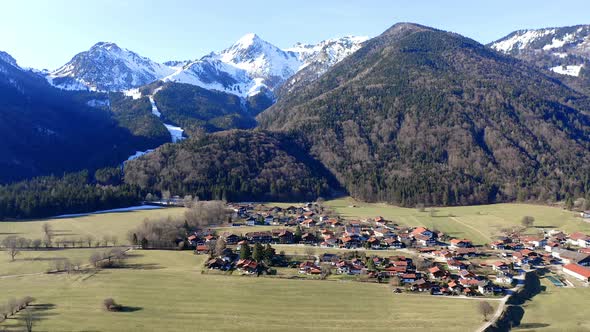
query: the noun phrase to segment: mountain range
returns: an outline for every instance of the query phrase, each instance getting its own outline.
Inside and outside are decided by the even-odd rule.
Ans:
[[[122,91],[136,88],[160,80],[166,82],[186,83],[213,90],[234,94],[244,98],[263,92],[272,92],[293,75],[304,68],[313,67],[317,76],[323,73],[331,66],[358,49],[367,38],[363,37],[346,37],[323,41],[315,45],[297,44],[291,48],[283,50],[262,39],[258,35],[250,33],[245,35],[230,47],[219,52],[213,52],[195,61],[172,61],[160,64],[139,55],[134,52],[120,47],[113,43],[99,42],[87,51],[78,54],[63,66],[47,74],[48,81],[55,86],[63,89],[74,90],[109,91]]]
[[[1,111],[5,128],[0,133],[8,157],[0,166],[3,183],[38,175],[88,168],[92,169],[124,163],[125,181],[146,191],[172,190],[177,194],[197,194],[203,198],[309,199],[342,190],[361,200],[390,202],[407,206],[416,204],[457,205],[533,199],[543,201],[585,196],[590,192],[590,82],[587,78],[589,26],[580,26],[517,31],[487,46],[460,35],[412,23],[398,23],[375,38],[346,37],[281,49],[249,33],[225,50],[210,53],[196,60],[156,62],[111,43],[98,43],[55,71],[44,72],[21,69],[10,55],[0,52]],[[79,152],[90,143],[97,148],[94,153]]]

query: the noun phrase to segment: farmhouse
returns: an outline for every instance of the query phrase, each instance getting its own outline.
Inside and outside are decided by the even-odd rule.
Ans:
[[[575,264],[567,264],[563,266],[563,272],[576,278],[585,282],[589,282],[590,280],[590,268],[589,268]]]
[[[568,242],[572,244],[583,248],[587,248],[590,247],[590,236],[580,232],[577,232],[570,234],[568,241]]]
[[[468,240],[464,239],[452,239],[450,242],[450,247],[453,248],[467,248],[472,247],[472,242]]]
[[[558,258],[562,260],[564,264],[576,264],[584,266],[590,265],[590,255],[578,252],[562,249],[557,248],[552,251],[552,256]]]

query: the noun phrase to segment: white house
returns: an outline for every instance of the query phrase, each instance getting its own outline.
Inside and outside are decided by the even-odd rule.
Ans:
[[[567,264],[563,266],[563,272],[580,280],[585,282],[589,282],[590,280],[590,268],[585,267],[575,264]]]

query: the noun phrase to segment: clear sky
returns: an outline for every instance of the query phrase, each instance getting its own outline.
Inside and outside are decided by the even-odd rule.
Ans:
[[[280,47],[287,47],[297,42],[316,42],[324,39],[347,35],[375,36],[396,22],[413,22],[460,33],[483,43],[493,41],[517,29],[586,24],[590,24],[590,0],[409,0],[298,0],[294,1],[284,0],[263,1],[255,0],[99,0],[7,0],[0,3],[0,49],[8,52],[15,57],[21,66],[54,69],[65,63],[75,54],[87,49],[98,41],[110,41],[157,61],[195,59],[211,51],[223,49],[248,32],[255,32],[264,39]]]

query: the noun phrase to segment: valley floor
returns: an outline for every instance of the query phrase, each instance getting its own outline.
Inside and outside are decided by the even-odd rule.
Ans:
[[[74,249],[23,251],[13,263],[5,253],[0,253],[0,305],[12,297],[32,296],[36,298],[33,308],[38,319],[34,331],[167,331],[202,330],[235,331],[242,330],[293,331],[308,330],[331,331],[341,330],[406,331],[426,330],[437,331],[474,331],[483,324],[476,301],[455,298],[393,293],[387,284],[340,281],[300,280],[230,276],[200,273],[207,255],[194,255],[188,251],[131,251],[127,266],[123,268],[71,274],[45,274],[54,261],[65,258],[87,264],[90,254],[105,248],[78,248]],[[590,232],[590,226],[572,212],[550,207],[522,204],[507,204],[429,209],[425,212],[380,204],[361,203],[348,198],[326,202],[325,206],[349,219],[381,216],[404,225],[420,225],[439,230],[454,236],[472,239],[477,244],[489,243],[503,228],[518,225],[524,215],[535,217],[535,226],[572,231]],[[96,240],[108,236],[118,237],[118,245],[128,244],[127,233],[148,218],[159,218],[183,215],[184,208],[165,209],[101,214],[45,220],[0,223],[0,239],[12,235],[30,238],[42,238],[42,224],[51,223],[57,238],[76,239],[91,234]],[[547,284],[547,289],[524,306],[525,312],[520,330],[539,331],[580,330],[589,329],[586,318],[590,314],[586,308],[587,288],[558,288]],[[110,296],[127,308],[124,312],[107,312],[102,309],[102,301]],[[10,331],[22,327],[21,315],[0,324]],[[277,245],[277,250],[300,255],[305,247]],[[232,231],[270,230],[278,226],[232,227]],[[393,251],[370,251],[375,254],[392,255]],[[317,253],[339,249],[316,249]],[[489,301],[496,306],[498,301]]]
[[[312,281],[200,274],[204,256],[196,256],[189,252],[161,251],[133,251],[127,268],[102,270],[97,273],[39,275],[0,279],[1,300],[28,295],[35,296],[34,313],[39,318],[35,331],[173,331],[199,330],[216,331],[290,331],[311,330],[318,331],[361,330],[384,331],[413,331],[418,330],[447,331],[450,325],[457,331],[471,331],[481,324],[475,301],[451,299],[428,296],[393,294],[388,286],[373,283]],[[125,312],[106,312],[101,307],[102,299],[112,297],[126,308]],[[23,325],[18,315],[1,325],[10,330]],[[1,265],[11,264],[2,261]]]

